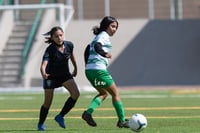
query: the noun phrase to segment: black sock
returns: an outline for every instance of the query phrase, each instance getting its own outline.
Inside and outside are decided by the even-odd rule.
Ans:
[[[43,124],[46,119],[49,109],[44,107],[45,106],[41,106],[39,118],[39,123],[37,124]]]
[[[64,117],[74,106],[76,102],[76,100],[73,100],[70,96],[65,103],[63,108],[62,109],[60,113],[60,115]]]

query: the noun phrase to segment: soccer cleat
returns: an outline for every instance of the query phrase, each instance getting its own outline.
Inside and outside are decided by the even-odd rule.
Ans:
[[[129,128],[128,122],[129,122],[126,118],[125,122],[122,122],[120,119],[117,123],[117,127],[122,128]]]
[[[96,122],[94,121],[91,114],[88,114],[85,110],[82,115],[82,119],[86,121],[88,125],[93,126],[93,127],[97,126]]]
[[[57,115],[55,118],[55,120],[59,125],[60,127],[65,128],[66,128],[64,121],[64,119],[61,115]]]
[[[45,129],[45,128],[44,124],[38,124],[38,131],[44,131]]]

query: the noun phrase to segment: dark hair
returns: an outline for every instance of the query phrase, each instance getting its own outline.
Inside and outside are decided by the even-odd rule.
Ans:
[[[93,34],[96,35],[98,35],[100,32],[105,31],[106,31],[106,30],[111,23],[116,22],[117,24],[117,29],[118,27],[118,21],[116,20],[117,19],[111,16],[105,16],[100,23],[100,27],[98,26],[93,27],[92,31],[93,29]]]
[[[42,35],[47,36],[51,36],[49,37],[45,37],[45,39],[48,39],[44,42],[47,43],[49,44],[54,42],[55,41],[51,40],[51,38],[53,35],[57,30],[62,30],[60,31],[64,32],[62,28],[58,26],[54,27],[48,32]]]

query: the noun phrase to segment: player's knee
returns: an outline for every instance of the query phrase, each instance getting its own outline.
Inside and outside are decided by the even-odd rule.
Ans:
[[[79,91],[76,92],[71,94],[71,97],[75,100],[77,100],[78,99],[80,95]]]
[[[103,100],[105,100],[107,98],[108,94],[109,93],[104,93],[102,94],[103,93],[99,94],[99,97]]]
[[[121,101],[120,97],[118,96],[112,96],[112,98],[114,102]]]

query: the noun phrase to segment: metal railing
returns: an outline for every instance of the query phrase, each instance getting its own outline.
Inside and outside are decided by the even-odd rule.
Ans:
[[[47,4],[43,5],[39,4],[33,4],[29,5],[23,4],[25,5],[11,5],[13,6],[5,5],[0,7],[0,10],[18,10],[25,9],[29,10],[34,9],[47,9],[54,8],[59,10],[58,17],[59,15],[59,25],[64,29],[66,28],[70,21],[73,15],[74,11],[73,7],[71,6],[66,5],[62,4]],[[67,9],[69,10],[68,16],[66,19],[65,16],[64,10]]]
[[[169,13],[170,19],[182,19],[183,9],[183,3],[182,1],[184,0],[166,0],[169,4],[168,3],[169,7]],[[148,18],[151,19],[155,19],[155,0],[145,0],[147,1],[143,4],[147,4],[148,8],[147,11],[148,9]],[[85,16],[84,7],[84,0],[78,0],[77,3],[77,16],[79,20],[85,19],[84,16]],[[116,1],[106,0],[102,1],[104,0],[100,1],[104,4],[104,9],[103,11],[105,16],[112,14],[111,9],[112,4]]]

